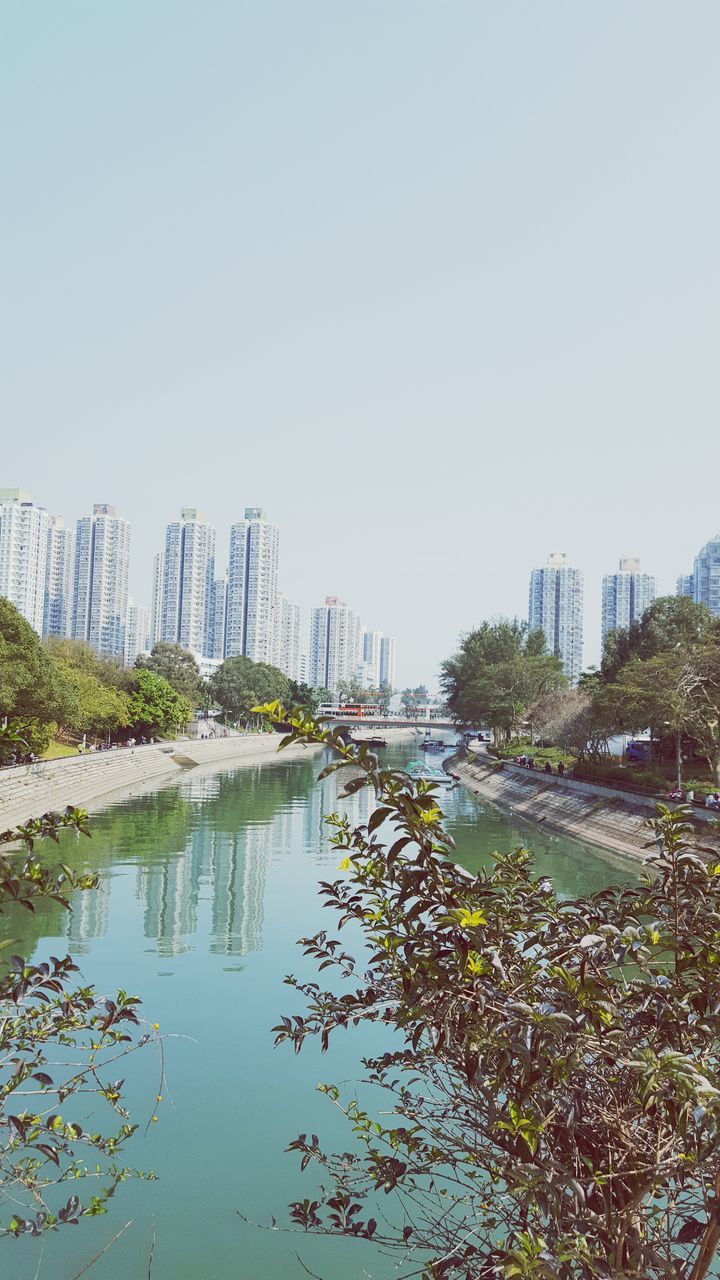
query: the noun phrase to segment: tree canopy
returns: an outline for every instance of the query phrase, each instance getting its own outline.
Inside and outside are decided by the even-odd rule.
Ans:
[[[47,744],[55,724],[61,715],[64,691],[60,674],[45,650],[35,632],[18,611],[6,598],[0,596],[0,718],[7,718],[14,733],[26,743],[26,750],[42,751]]]
[[[491,726],[496,737],[510,737],[518,728],[531,704],[544,694],[566,686],[561,659],[546,652],[544,634],[540,631],[530,631],[527,624],[516,619],[499,618],[485,622],[461,639],[459,651],[441,666],[441,684],[450,713],[461,723]]]
[[[134,681],[128,704],[131,724],[140,732],[149,736],[164,735],[174,735],[180,727],[193,717],[193,706],[188,699],[180,694],[162,677],[148,670],[140,669],[135,672]]]
[[[212,695],[226,716],[234,720],[249,720],[256,705],[279,699],[287,699],[289,691],[289,680],[279,669],[269,664],[254,662],[243,655],[226,659],[210,679]]]
[[[174,689],[191,703],[194,709],[202,703],[204,685],[199,668],[193,654],[184,649],[180,645],[166,642],[157,642],[149,655],[139,655],[135,664],[136,669],[146,669],[164,678]]]

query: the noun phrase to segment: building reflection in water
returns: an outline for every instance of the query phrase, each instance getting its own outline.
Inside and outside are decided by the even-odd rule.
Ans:
[[[72,911],[62,913],[62,921],[63,935],[67,938],[69,951],[74,955],[82,954],[88,950],[87,940],[104,937],[108,929],[109,894],[108,886],[101,882],[96,889],[78,892],[73,895]]]
[[[319,767],[314,762],[305,769],[292,766],[273,770],[245,770],[238,774],[192,775],[174,792],[160,791],[127,811],[119,807],[114,812],[115,826],[108,825],[106,836],[110,854],[117,850],[119,833],[134,826],[143,832],[132,852],[126,845],[123,852],[137,862],[135,893],[143,909],[144,936],[155,941],[160,956],[177,956],[195,947],[199,931],[208,931],[210,951],[227,956],[242,956],[262,949],[264,901],[268,863],[301,852],[320,863],[334,862],[338,856],[329,844],[325,815],[338,809],[347,814],[353,827],[367,821],[376,800],[368,789],[340,801],[336,793],[344,780],[334,776],[319,785],[314,781]],[[73,912],[67,918],[66,934],[75,951],[82,951],[87,940],[107,933],[110,883],[101,884],[97,891],[75,895]]]

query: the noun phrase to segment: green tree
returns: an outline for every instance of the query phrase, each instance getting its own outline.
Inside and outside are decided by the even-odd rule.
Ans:
[[[451,714],[460,723],[491,726],[496,739],[509,738],[517,732],[530,706],[541,696],[566,685],[559,656],[547,654],[542,630],[531,632],[526,624],[514,619],[500,618],[486,622],[462,638],[458,653],[443,663],[441,670],[441,686]]]
[[[105,687],[128,691],[133,682],[133,673],[114,658],[99,654],[87,643],[67,638],[52,637],[44,642],[44,647],[54,662],[81,672],[91,675]]]
[[[648,607],[640,621],[633,622],[629,629],[620,629],[611,632],[605,637],[601,670],[603,679],[613,681],[623,666],[633,658],[647,659],[665,652],[678,650],[687,651],[708,638],[715,624],[709,609],[687,597],[659,597]]]
[[[194,709],[204,704],[204,685],[199,668],[193,654],[184,649],[179,644],[157,642],[148,656],[139,655],[135,662],[136,669],[146,669],[164,678],[174,689],[191,703]]]
[[[211,678],[210,683],[213,696],[225,715],[234,720],[250,721],[255,705],[278,699],[288,699],[289,683],[287,677],[277,668],[268,664],[254,662],[247,657],[239,656],[226,659]]]
[[[495,857],[493,866],[472,877],[450,859],[452,846],[432,787],[380,766],[371,752],[346,747],[303,716],[274,705],[265,712],[292,726],[286,741],[324,742],[337,757],[324,771],[350,769],[343,795],[370,786],[378,802],[366,826],[356,826],[346,814],[328,818],[341,873],[320,892],[341,927],[348,922],[369,948],[357,959],[326,929],[300,942],[305,952],[336,976],[327,989],[313,981],[289,980],[305,1003],[304,1016],[282,1017],[275,1035],[298,1050],[315,1037],[325,1049],[336,1030],[374,1022],[388,1037],[363,1065],[378,1098],[375,1116],[351,1093],[325,1083],[318,1088],[347,1116],[358,1147],[335,1154],[305,1132],[289,1143],[304,1167],[317,1165],[321,1188],[290,1206],[292,1220],[303,1230],[370,1241],[399,1254],[398,1270],[429,1280],[670,1280],[706,1280],[720,1242],[720,967],[718,960],[720,865],[696,854],[687,812],[658,806],[650,874],[641,884],[607,889],[575,902],[558,899],[547,877],[535,878],[531,853],[523,849]]]
[[[426,686],[422,685],[412,688],[408,687],[401,692],[401,704],[404,715],[408,718],[417,718],[421,712],[421,709],[427,705],[430,695]]]
[[[39,753],[47,747],[62,709],[64,692],[61,677],[54,663],[41,644],[37,635],[15,607],[5,597],[0,597],[0,719],[6,719],[19,744],[25,749]]]
[[[189,721],[193,714],[193,705],[175,690],[164,678],[150,671],[139,669],[135,671],[133,686],[128,703],[129,722],[137,732],[148,736],[175,735],[180,727]]]
[[[37,964],[6,952],[0,975],[0,1133],[0,1236],[36,1237],[106,1211],[105,1203],[132,1170],[119,1165],[118,1155],[136,1129],[124,1105],[122,1071],[126,1056],[155,1035],[150,1028],[140,1037],[139,999],[122,991],[104,996],[87,984],[69,955]],[[24,907],[32,912],[38,900],[53,901],[68,910],[71,890],[95,890],[97,878],[75,874],[68,868],[48,869],[33,852],[38,842],[57,841],[64,829],[87,834],[87,813],[69,807],[62,813],[49,813],[0,834],[0,847],[9,846],[8,855],[0,854],[0,912]],[[100,1106],[109,1108],[113,1121],[109,1132],[99,1113]]]
[[[328,690],[314,688],[306,683],[288,679],[288,700],[295,706],[302,706],[306,708],[315,716],[320,706],[332,700]]]
[[[338,682],[338,699],[341,704],[356,704],[360,705],[377,704],[379,699],[379,691],[375,689],[369,689],[362,686],[355,676],[347,679],[343,679]]]
[[[67,665],[63,660],[57,660],[56,665],[63,683],[63,697],[60,718],[60,729],[79,735],[87,734],[104,736],[130,724],[129,697],[123,690],[104,684],[92,671]]]

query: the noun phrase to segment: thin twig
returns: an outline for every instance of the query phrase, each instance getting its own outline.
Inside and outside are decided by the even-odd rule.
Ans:
[[[108,1251],[117,1240],[132,1223],[133,1220],[129,1220],[116,1234],[103,1249],[93,1256],[85,1266],[73,1276],[72,1280],[78,1280]]]
[[[156,1223],[154,1215],[153,1218],[153,1233],[148,1262],[147,1280],[152,1280],[152,1269],[156,1240]]]

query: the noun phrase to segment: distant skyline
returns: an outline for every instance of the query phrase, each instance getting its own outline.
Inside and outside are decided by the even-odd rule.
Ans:
[[[602,578],[625,556],[637,556],[665,595],[720,526],[717,492],[720,173],[713,162],[720,114],[716,69],[720,8],[702,0],[688,7],[652,0],[612,8],[555,1],[306,3],[96,6],[85,0],[61,7],[44,0],[0,13],[0,130],[4,159],[0,488],[18,486],[69,524],[107,502],[132,524],[130,595],[149,607],[153,557],[182,507],[198,506],[218,529],[218,562],[246,506],[262,506],[280,527],[279,584],[306,611],[336,593],[367,623],[397,636],[402,685],[431,679],[462,633],[497,612],[526,617],[528,573],[556,550],[585,573],[585,666],[599,658]]]

